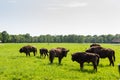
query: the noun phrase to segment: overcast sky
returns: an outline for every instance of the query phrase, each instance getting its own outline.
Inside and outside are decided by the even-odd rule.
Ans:
[[[28,33],[33,36],[37,36],[42,34],[61,35],[73,34],[84,35],[89,35],[116,34],[120,34],[120,0],[0,0],[0,32],[4,31],[4,30],[8,32],[10,34],[23,34]]]

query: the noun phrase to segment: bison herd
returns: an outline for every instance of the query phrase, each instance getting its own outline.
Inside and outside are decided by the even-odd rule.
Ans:
[[[80,69],[83,70],[84,62],[88,62],[86,63],[92,62],[93,66],[93,68],[96,72],[97,71],[97,67],[99,64],[99,59],[102,58],[108,58],[110,63],[109,65],[112,66],[110,65],[114,66],[115,56],[115,51],[109,48],[104,48],[99,44],[93,43],[95,44],[91,44],[89,49],[88,49],[83,52],[76,52],[71,54],[71,60],[74,61],[78,62],[80,65]],[[43,48],[39,49],[40,57],[40,58],[44,57],[45,58],[46,56],[49,57],[49,60],[51,64],[52,64],[55,57],[59,58],[58,59],[58,63],[61,64],[62,59],[67,56],[67,54],[70,50],[67,49],[62,47],[56,47],[58,48],[54,48],[49,50],[45,48]],[[24,47],[20,48],[19,52],[21,53],[25,53],[27,55],[25,56],[30,56],[30,52],[33,52],[34,56],[35,56],[37,52],[37,48],[33,46],[29,45],[25,46],[22,46]]]

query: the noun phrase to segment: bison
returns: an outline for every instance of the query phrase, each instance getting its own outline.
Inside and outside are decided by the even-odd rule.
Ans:
[[[97,66],[99,63],[99,56],[100,55],[91,53],[85,52],[77,52],[75,53],[74,53],[70,56],[72,56],[72,61],[75,61],[79,63],[80,64],[80,68],[82,71],[84,64],[83,66],[84,62],[89,62],[87,63],[92,62],[94,69],[95,70],[97,71]]]
[[[57,57],[58,57],[59,64],[61,64],[61,62],[62,58],[67,56],[67,53],[70,51],[64,48],[59,48],[61,47],[49,50],[49,57],[50,63],[53,63],[54,58]]]
[[[40,51],[40,57],[44,56],[44,59],[47,55],[48,57],[48,49],[44,48],[42,48],[38,51]]]
[[[57,47],[57,49],[66,50],[66,48],[61,47]]]
[[[85,51],[88,52],[95,53],[99,55],[101,57],[99,58],[104,58],[108,57],[109,61],[110,61],[110,65],[114,66],[115,56],[115,51],[109,48],[105,48],[97,46],[93,46],[95,47],[92,47]]]
[[[22,53],[22,52],[26,54],[26,56],[29,55],[30,57],[30,52],[33,52],[34,56],[35,56],[37,52],[37,48],[30,45],[26,45],[28,46],[22,46],[24,47],[20,48],[19,52]]]

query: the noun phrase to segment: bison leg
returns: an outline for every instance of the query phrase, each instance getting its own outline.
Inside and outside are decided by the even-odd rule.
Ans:
[[[30,53],[27,54],[30,56]]]
[[[99,57],[97,60],[97,67],[99,64]]]
[[[53,63],[53,59],[50,59],[50,63]]]
[[[40,59],[43,55],[43,53],[40,53]]]
[[[35,51],[34,53],[33,51],[34,57],[36,55]]]
[[[30,57],[30,52],[29,54],[27,51],[26,56],[29,55]]]
[[[28,53],[26,54],[30,56],[30,53]]]
[[[80,69],[83,70],[83,62],[81,62],[80,65]]]
[[[48,56],[48,53],[45,54]]]
[[[46,53],[44,53],[44,59],[46,57]]]
[[[58,58],[59,62],[60,65],[61,63],[62,58]]]
[[[54,57],[55,56],[51,56],[49,57],[50,63],[53,63]]]
[[[108,65],[112,66],[110,65],[114,66],[114,62],[112,58],[113,57],[108,57],[110,64]]]
[[[112,59],[112,66],[114,66],[114,63]]]
[[[48,54],[46,51],[45,56],[45,57],[49,55]]]
[[[96,70],[97,73],[97,62],[93,62],[92,61],[94,70]]]

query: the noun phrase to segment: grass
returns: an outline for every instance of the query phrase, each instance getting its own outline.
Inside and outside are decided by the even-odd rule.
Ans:
[[[85,63],[84,65],[84,69],[85,70],[81,71],[78,63],[76,62],[72,62],[71,58],[71,54],[78,51],[84,51],[88,48],[90,44],[69,43],[31,43],[12,43],[2,44],[1,42],[0,47],[0,80],[119,80],[120,78],[120,76],[118,72],[118,65],[120,62],[120,44],[101,44],[103,47],[108,48],[112,48],[116,53],[116,58],[115,65],[114,67],[110,66],[109,67],[109,62],[107,58],[105,59],[100,59],[100,63],[98,67],[98,72],[95,72],[94,73],[92,64]],[[25,57],[27,56],[23,53],[19,53],[19,49],[23,46],[29,44],[37,47],[38,50],[43,47],[44,47],[50,50],[52,48],[60,47],[64,47],[70,50],[70,51],[67,56],[68,57],[63,58],[62,63],[61,65],[58,64],[58,60],[56,57],[53,64],[50,64],[49,59],[47,58],[40,58],[39,51],[38,52],[37,56],[33,56],[33,55],[31,52],[31,56]]]

